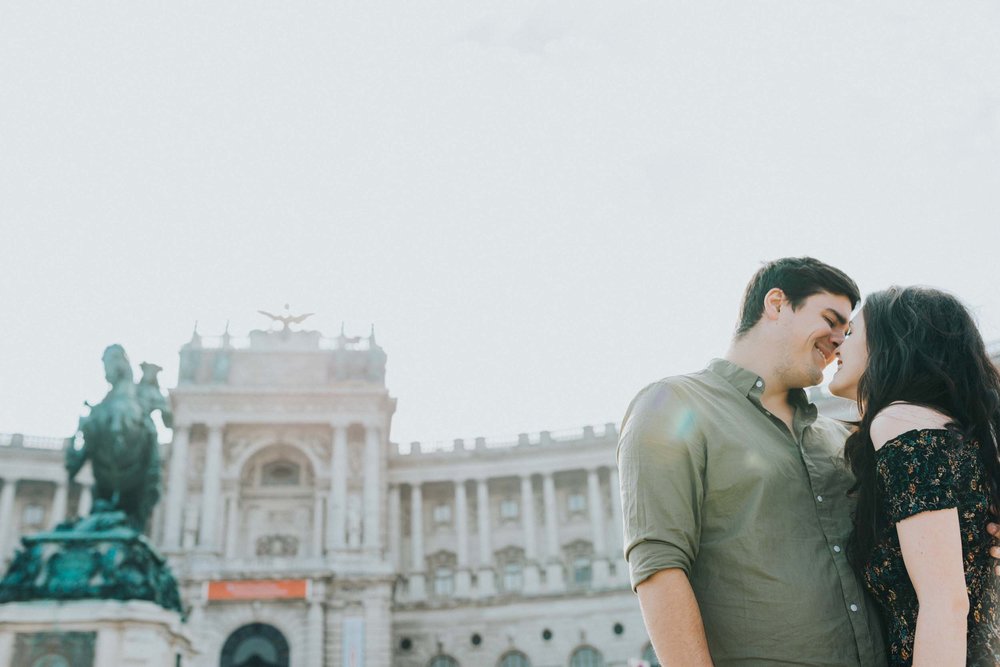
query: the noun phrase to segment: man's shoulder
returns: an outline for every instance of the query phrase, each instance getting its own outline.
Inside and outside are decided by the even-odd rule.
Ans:
[[[684,396],[698,390],[715,384],[715,377],[706,369],[692,372],[665,377],[650,383],[637,393],[637,397],[641,396],[646,393],[655,393]]]
[[[623,423],[622,433],[636,429],[644,431],[650,429],[659,431],[668,423],[692,421],[693,416],[703,399],[698,398],[714,383],[707,370],[695,372],[665,377],[649,384],[639,391],[628,407]]]

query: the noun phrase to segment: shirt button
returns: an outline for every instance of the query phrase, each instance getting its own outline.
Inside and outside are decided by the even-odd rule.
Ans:
[[[763,384],[762,380],[757,380],[755,384],[755,386],[759,388],[763,386]]]
[[[817,495],[816,498],[817,502],[818,502],[822,503],[824,499],[823,499],[822,495]]]
[[[833,549],[835,553],[839,553],[841,552],[841,548],[839,545],[835,545],[834,544]]]
[[[858,610],[858,606],[855,604],[851,604],[850,606],[850,610],[853,612],[857,612]]]

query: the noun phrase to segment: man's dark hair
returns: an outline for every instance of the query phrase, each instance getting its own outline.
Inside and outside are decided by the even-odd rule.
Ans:
[[[851,301],[852,310],[860,300],[860,291],[855,282],[842,271],[811,257],[783,258],[766,263],[751,279],[745,291],[736,332],[737,337],[744,335],[760,320],[763,314],[765,295],[773,288],[781,289],[795,311],[809,296],[823,292],[846,297]]]

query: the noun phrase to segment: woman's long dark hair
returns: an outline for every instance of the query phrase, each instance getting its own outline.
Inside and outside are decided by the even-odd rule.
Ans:
[[[996,437],[1000,432],[1000,374],[992,363],[977,327],[968,309],[953,295],[930,288],[894,287],[869,295],[862,308],[868,352],[868,364],[859,381],[857,397],[861,418],[856,431],[846,440],[845,457],[857,480],[850,491],[857,499],[853,533],[848,545],[848,557],[853,567],[860,572],[873,550],[881,525],[876,481],[875,452],[870,435],[871,424],[876,415],[893,402],[907,402],[935,409],[952,418],[948,428],[958,431],[966,440],[978,443],[980,455],[987,474],[991,504],[1000,509],[1000,454]]]

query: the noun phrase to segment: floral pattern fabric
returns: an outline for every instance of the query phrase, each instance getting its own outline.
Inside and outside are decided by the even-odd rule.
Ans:
[[[986,530],[990,502],[985,470],[979,458],[977,445],[947,429],[911,430],[886,443],[876,454],[876,470],[882,529],[872,554],[864,569],[865,584],[882,609],[888,635],[889,663],[891,667],[912,665],[918,606],[916,594],[905,567],[896,528],[898,521],[922,512],[957,507],[961,531],[965,573],[970,605],[968,621],[968,665],[1000,665],[1000,597],[989,551],[993,542]]]

